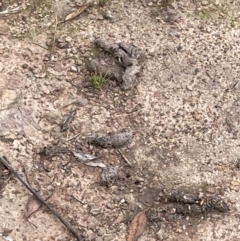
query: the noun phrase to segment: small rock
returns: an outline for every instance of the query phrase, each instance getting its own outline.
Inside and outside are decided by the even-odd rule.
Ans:
[[[24,63],[22,66],[23,69],[27,69],[28,68],[28,64]],[[1,70],[0,69],[0,71],[1,71]]]
[[[194,65],[196,65],[197,61],[195,58],[189,58],[188,60],[189,64]]]
[[[183,231],[183,230],[179,228],[175,231],[178,233],[182,233]]]
[[[96,205],[91,205],[90,213],[93,215],[98,215],[101,211],[101,207]]]
[[[232,185],[229,187],[231,191],[235,191],[238,192],[239,190],[239,186],[234,186]]]
[[[118,186],[111,186],[110,189],[113,193],[114,192],[118,189]]]
[[[67,41],[65,42],[71,42],[72,40],[73,39],[69,36],[68,37],[67,36],[65,40]]]
[[[45,94],[49,94],[50,92],[49,88],[45,85],[43,85],[42,88],[41,88],[43,93]]]
[[[208,5],[208,1],[202,1],[201,4],[203,6],[207,6]]]
[[[103,17],[106,19],[110,20],[114,19],[114,16],[113,16],[111,11],[107,10],[104,14]]]
[[[75,66],[71,66],[70,69],[71,72],[77,72],[77,68]]]
[[[206,192],[210,194],[214,194],[216,192],[216,188],[212,187],[207,187]]]
[[[239,186],[239,182],[234,180],[232,182],[231,180],[231,185],[234,186]]]
[[[199,199],[203,198],[204,195],[203,192],[199,192],[198,198],[201,198]]]
[[[114,205],[110,203],[107,203],[106,206],[108,209],[113,209],[114,207]]]
[[[228,200],[231,204],[235,204],[236,202],[236,198],[229,198]]]
[[[98,236],[103,236],[104,234],[104,233],[103,229],[101,229],[97,232]],[[103,238],[99,239],[102,240],[102,239]],[[97,240],[97,239],[96,238],[96,240]]]

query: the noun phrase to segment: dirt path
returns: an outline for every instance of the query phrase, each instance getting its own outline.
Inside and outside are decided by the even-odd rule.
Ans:
[[[171,1],[118,1],[102,0],[94,2],[79,16],[72,20],[62,22],[67,15],[86,3],[78,0],[50,1],[22,1],[19,6],[13,1],[4,1],[0,11],[15,9],[11,14],[0,14],[0,143],[1,155],[7,157],[12,165],[25,178],[25,167],[30,184],[45,197],[51,196],[48,201],[81,233],[90,240],[102,241],[125,240],[130,220],[141,210],[147,210],[148,224],[139,241],[168,240],[237,241],[240,234],[239,217],[239,192],[240,184],[238,162],[240,157],[239,126],[240,106],[239,59],[240,47],[239,14],[240,6],[238,2],[230,3],[223,1]],[[62,224],[43,207],[29,217],[30,224],[26,218],[27,214],[26,207],[31,194],[1,166],[0,183],[1,192],[0,205],[0,240],[47,240],[75,240]],[[144,52],[143,67],[136,86],[124,92],[114,80],[109,80],[99,89],[92,88],[85,62],[98,57],[103,64],[107,62],[105,53],[92,43],[98,36],[117,43],[122,42],[133,44]],[[119,172],[114,184],[106,185],[101,181],[101,169],[80,164],[71,154],[43,155],[44,148],[56,146],[100,156],[103,163],[119,167]],[[114,149],[104,149],[87,144],[87,137],[100,133],[115,132],[129,128],[133,133],[132,140],[120,150],[131,163],[131,168]],[[165,196],[173,190],[187,195],[195,195],[195,200],[201,200],[200,207],[208,207],[206,212],[194,213],[189,202],[171,201]],[[66,131],[61,130],[62,124],[74,109],[76,114]],[[228,204],[230,210],[221,212],[215,208],[216,202],[209,199]],[[178,212],[182,207],[186,213]]]

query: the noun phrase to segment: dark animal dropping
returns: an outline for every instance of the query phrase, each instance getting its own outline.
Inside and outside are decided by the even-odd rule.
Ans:
[[[110,147],[116,148],[124,146],[131,138],[132,136],[132,132],[123,131],[125,132],[115,133],[109,133],[108,135],[104,136],[90,137],[88,141],[89,144],[91,144],[103,147],[104,148],[112,148]]]

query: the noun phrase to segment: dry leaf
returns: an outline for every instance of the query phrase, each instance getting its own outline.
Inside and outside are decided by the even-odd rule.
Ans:
[[[87,5],[89,4],[85,5],[81,7],[75,11],[66,16],[65,21],[71,20],[72,19],[78,16],[87,9],[89,5]]]
[[[127,241],[137,241],[138,239],[142,234],[144,232],[147,220],[146,215],[144,210],[136,215],[132,221],[128,231]]]
[[[42,204],[33,196],[31,196],[28,201],[26,207],[26,217],[28,218],[40,208]]]

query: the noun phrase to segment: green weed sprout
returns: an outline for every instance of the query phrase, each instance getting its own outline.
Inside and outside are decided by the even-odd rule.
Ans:
[[[104,84],[106,84],[109,79],[106,74],[104,75],[101,73],[95,73],[91,75],[90,80],[91,86],[96,89],[101,89]]]

